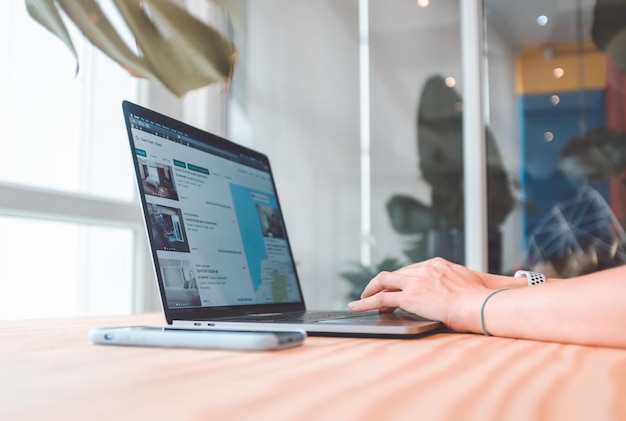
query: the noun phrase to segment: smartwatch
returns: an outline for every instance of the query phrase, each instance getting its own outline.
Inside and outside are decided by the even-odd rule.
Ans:
[[[517,278],[522,277],[526,277],[528,282],[528,286],[540,285],[546,283],[546,278],[544,274],[536,272],[521,270],[515,271],[514,277]]]

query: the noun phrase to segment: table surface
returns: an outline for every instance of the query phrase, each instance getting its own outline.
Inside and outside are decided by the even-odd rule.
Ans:
[[[415,339],[382,339],[309,337],[303,346],[281,351],[261,352],[101,346],[91,344],[86,335],[91,327],[148,324],[161,324],[163,320],[160,314],[0,322],[0,420],[31,420],[162,419],[185,420],[231,419],[242,420],[391,420],[395,419],[460,420],[472,419],[489,420],[520,419],[599,420],[626,419],[626,350],[567,345],[463,334],[438,333]]]

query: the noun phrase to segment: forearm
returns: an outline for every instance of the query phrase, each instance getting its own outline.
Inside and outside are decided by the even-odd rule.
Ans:
[[[626,278],[622,275],[623,271],[608,271],[604,274],[554,282],[535,287],[517,288],[500,292],[489,299],[484,308],[484,321],[486,329],[491,335],[558,342],[608,346],[626,348],[626,331],[622,323],[626,318]],[[474,317],[480,318],[479,312]]]

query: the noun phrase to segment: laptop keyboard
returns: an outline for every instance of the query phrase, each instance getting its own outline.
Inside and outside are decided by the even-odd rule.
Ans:
[[[229,319],[220,319],[223,320],[239,320],[249,322],[264,322],[273,323],[277,322],[286,323],[307,323],[316,322],[324,320],[338,319],[360,317],[362,314],[346,311],[313,311],[309,312],[276,313],[263,315],[251,315]]]

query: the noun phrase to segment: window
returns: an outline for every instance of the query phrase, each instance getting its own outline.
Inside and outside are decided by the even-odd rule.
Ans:
[[[133,282],[145,266],[141,259],[146,257],[143,228],[134,189],[133,174],[121,109],[122,99],[137,100],[139,82],[77,35],[74,39],[79,54],[80,72],[75,76],[75,59],[63,44],[29,17],[22,2],[1,2],[0,7],[0,53],[5,64],[0,69],[0,319],[97,314],[129,313],[142,305],[133,293],[140,287]]]

